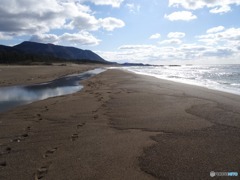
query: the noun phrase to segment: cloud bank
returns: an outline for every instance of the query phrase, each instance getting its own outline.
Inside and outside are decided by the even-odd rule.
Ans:
[[[195,10],[205,8],[205,7],[210,9],[210,13],[225,13],[231,11],[231,5],[240,5],[240,1],[238,0],[201,0],[169,0],[169,6],[172,7],[181,7],[190,10]]]
[[[230,28],[226,29],[222,26],[218,26],[206,30],[206,34],[200,35],[195,37],[196,43],[188,43],[182,40],[176,38],[181,38],[185,37],[185,33],[179,32],[172,32],[168,33],[168,39],[159,42],[158,45],[143,45],[145,44],[137,45],[124,45],[119,47],[120,52],[116,51],[117,52],[97,52],[106,58],[118,60],[119,62],[123,62],[127,61],[132,62],[137,62],[157,64],[170,64],[177,63],[181,62],[182,64],[195,63],[200,64],[215,63],[219,63],[238,62],[240,55],[240,28]]]
[[[100,41],[90,33],[96,31],[100,29],[107,31],[112,31],[118,28],[121,28],[125,26],[125,23],[120,19],[112,17],[98,18],[96,17],[94,12],[90,8],[89,6],[83,4],[83,2],[89,1],[97,5],[107,5],[111,6],[115,8],[120,7],[123,0],[75,0],[43,0],[39,1],[27,0],[2,0],[0,4],[0,39],[6,39],[10,37],[14,37],[26,35],[33,35],[32,39],[42,41],[44,42],[58,39],[62,40],[64,39],[76,43],[85,45],[86,44],[97,45]],[[72,30],[71,32],[57,36],[49,33],[53,30],[57,30],[61,30],[65,29],[65,31]],[[78,33],[72,31],[77,31],[81,33]]]

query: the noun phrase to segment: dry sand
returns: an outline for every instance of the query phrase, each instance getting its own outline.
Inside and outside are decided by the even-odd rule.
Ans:
[[[208,179],[210,171],[224,172],[233,171],[239,171],[240,163],[240,96],[209,90],[204,88],[176,83],[145,76],[138,75],[118,70],[109,70],[84,82],[85,88],[76,94],[52,98],[16,108],[10,111],[0,114],[0,179],[18,179],[22,180],[33,179],[63,180],[96,179]]]
[[[80,65],[68,63],[64,64],[59,63],[57,64],[58,63],[51,65],[38,65],[34,66],[6,65],[1,65],[0,68],[0,86],[9,86],[14,85],[29,84],[45,82],[52,80],[61,76],[67,75],[70,74],[78,73],[92,69],[95,67],[99,67],[99,65]]]

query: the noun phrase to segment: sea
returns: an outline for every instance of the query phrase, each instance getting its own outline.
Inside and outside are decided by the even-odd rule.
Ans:
[[[177,65],[155,66],[133,66],[123,67],[123,69],[139,74],[147,75],[162,79],[188,84],[195,85],[230,93],[240,95],[240,64],[232,64],[228,65]]]

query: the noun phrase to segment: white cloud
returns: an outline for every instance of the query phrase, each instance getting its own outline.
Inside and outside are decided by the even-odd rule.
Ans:
[[[110,17],[109,18],[99,19],[99,23],[102,28],[108,31],[112,31],[116,28],[121,28],[125,26],[125,24],[122,20]]]
[[[231,7],[227,5],[225,6],[216,7],[210,10],[209,12],[212,13],[216,14],[220,13],[221,14],[226,13],[230,11],[231,11]]]
[[[231,11],[231,9],[230,5],[240,5],[240,1],[238,0],[221,0],[223,1],[217,0],[180,0],[182,1],[176,0],[169,0],[169,6],[178,7],[182,7],[186,9],[189,9],[194,10],[204,8],[204,7],[211,8],[210,12],[213,13],[225,13]]]
[[[62,12],[62,6],[58,2],[54,0],[32,1],[28,0],[24,1],[10,0],[12,1],[6,0],[2,0],[0,6],[0,31],[4,32],[24,34],[39,32],[46,32],[52,29],[61,27],[65,22],[63,18]]]
[[[184,21],[188,21],[192,20],[197,19],[197,16],[192,14],[192,12],[188,11],[177,11],[179,12],[174,12],[168,15],[165,14],[164,17],[169,20],[172,21],[176,21],[180,20]]]
[[[217,48],[212,50],[208,50],[204,52],[203,51],[203,55],[207,57],[215,57],[222,58],[231,56],[235,53],[234,52],[232,49],[226,48]]]
[[[121,6],[121,4],[125,1],[123,0],[79,0],[82,2],[91,2],[95,4],[96,5],[110,5],[115,8],[117,8]]]
[[[168,38],[172,38],[179,39],[185,37],[185,33],[181,32],[170,32],[169,34],[168,32],[168,36],[167,34]]]
[[[92,15],[87,13],[81,12],[80,13],[79,11],[78,16],[74,17],[70,23],[65,26],[66,27],[70,28],[71,29],[77,28],[78,30],[82,30],[95,31],[99,29],[100,25],[99,26],[99,21]]]
[[[158,51],[161,49],[156,46],[143,44],[144,45],[123,45],[118,48],[120,50],[118,51],[112,51],[108,52],[98,51],[97,53],[102,57],[109,60],[114,61],[123,62],[121,63],[128,62],[133,62],[146,63],[150,63],[153,58],[154,60],[154,57],[158,57],[160,52]]]
[[[106,52],[98,52],[101,56],[105,58],[113,61],[124,62],[137,62],[155,64],[216,64],[223,63],[227,64],[232,63],[239,63],[240,55],[240,28],[230,28],[226,29],[222,26],[220,26],[209,29],[208,33],[195,37],[199,42],[188,44],[182,42],[181,39],[169,39],[159,42],[159,46],[155,46],[147,44],[125,45],[119,47],[118,51]],[[174,32],[168,36],[170,37],[174,37]]]
[[[206,3],[205,4],[204,0],[180,0],[182,1],[174,0],[169,0],[169,6],[178,7],[180,6],[186,9],[190,9],[194,10],[197,9],[202,8],[204,7]]]
[[[119,51],[107,52],[98,52],[103,57],[113,61],[124,62],[137,62],[157,64],[172,64],[177,63],[186,64],[190,64],[194,63],[198,64],[221,63],[235,63],[239,62],[240,56],[240,28],[233,28],[225,29],[216,27],[209,31],[212,33],[207,33],[203,35],[195,37],[198,41],[206,40],[205,44],[199,43],[188,44],[184,43],[179,39],[170,39],[164,40],[159,42],[159,46],[155,46],[146,44],[137,45],[124,45],[119,47]],[[170,37],[174,37],[173,33]]]
[[[59,41],[59,37],[57,35],[53,34],[36,34],[38,35],[33,35],[30,39],[30,41],[36,42],[47,43],[57,43]]]
[[[145,49],[146,50],[151,49],[156,47],[157,46],[149,45],[123,45],[119,47],[119,49],[124,50],[122,49],[127,50],[144,50]]]
[[[134,14],[140,11],[141,7],[140,5],[132,3],[128,3],[127,5],[126,3],[126,7],[129,9],[130,13],[133,13]]]
[[[111,17],[96,19],[94,16],[84,13],[80,16],[75,18],[74,17],[73,21],[68,24],[67,27],[71,29],[77,28],[80,30],[96,31],[97,30],[100,28],[102,28],[107,31],[112,31],[117,28],[121,28],[125,26],[125,24],[122,20],[115,18]]]
[[[213,32],[209,34],[197,36],[198,39],[201,40],[209,40],[207,39],[213,40],[217,43],[222,42],[226,42],[224,43],[229,42],[227,43],[232,42],[240,42],[240,28],[229,28],[224,31],[220,32]]]
[[[164,40],[159,42],[160,45],[178,45],[182,43],[183,42],[179,39],[167,39],[169,40]]]
[[[202,38],[201,40],[201,38],[197,41],[205,43],[207,45],[213,45],[217,44],[216,40],[214,39],[206,39]]]
[[[152,35],[148,38],[151,39],[159,39],[161,36],[161,34],[157,33]]]
[[[121,63],[128,62],[134,62],[156,64],[163,64],[164,62],[171,63],[171,61],[181,58],[184,56],[177,48],[169,46],[161,47],[150,45],[124,45],[120,47],[119,48],[120,51],[105,52],[100,51],[96,52],[101,55],[103,58],[114,61],[123,62]]]
[[[123,21],[114,17],[96,18],[95,13],[91,11],[90,7],[81,3],[84,1],[74,0],[43,0],[39,1],[27,0],[2,0],[0,4],[0,32],[5,35],[12,36],[33,35],[46,34],[52,30],[61,29],[69,30],[70,29],[80,31],[96,31],[101,28],[108,31],[112,31],[117,28],[121,28],[125,25]],[[124,0],[95,0],[94,3],[104,5],[110,5],[114,7],[118,7]]]
[[[0,40],[8,40],[13,38],[5,33],[1,33],[0,31]]]
[[[65,41],[72,42],[79,45],[98,45],[100,42],[100,40],[96,38],[91,34],[85,31],[80,31],[82,32],[72,34],[68,33],[65,33],[59,37],[60,41]]]
[[[190,64],[194,63],[199,64],[199,63],[203,64],[216,63],[236,63],[240,57],[239,48],[240,50],[240,42],[238,46],[234,45],[229,46],[215,45],[214,46],[208,45],[200,45],[195,43],[193,44],[181,44],[178,46],[174,46],[170,44],[165,44],[165,46],[156,46],[143,44],[141,45],[124,45],[119,47],[119,51],[112,51],[106,52],[98,51],[97,53],[101,55],[102,57],[112,61],[125,62],[137,62],[155,64]]]
[[[209,33],[214,33],[222,31],[225,29],[223,26],[219,26],[211,28],[206,31],[209,35]]]
[[[195,52],[193,51],[197,52],[198,50],[198,52],[207,50],[208,48],[209,50],[209,46],[200,45],[194,44],[184,44],[182,45],[181,45],[180,49],[185,52]]]
[[[98,45],[100,42],[101,41],[88,32],[84,31],[81,31],[78,33],[69,34],[71,33],[65,33],[59,36],[58,36],[54,34],[43,34],[33,35],[30,40],[31,41],[35,42],[48,43],[64,44],[64,42],[70,42],[71,44],[82,45],[93,45],[91,46]]]
[[[223,27],[218,29],[222,29],[221,31],[217,31],[218,28],[216,27],[216,29],[212,28],[213,30],[209,33],[204,35],[198,36],[197,37],[200,42],[203,42],[208,46],[212,48],[208,48],[204,53],[203,51],[203,56],[211,57],[226,58],[232,58],[234,57],[239,59],[240,57],[240,53],[239,49],[240,45],[240,28],[230,28],[223,31]]]

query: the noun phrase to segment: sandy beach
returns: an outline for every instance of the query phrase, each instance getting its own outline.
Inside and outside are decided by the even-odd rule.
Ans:
[[[74,94],[52,98],[19,107],[0,114],[0,179],[9,180],[17,179],[21,180],[42,179],[53,180],[108,179],[150,179],[210,179],[210,171],[221,172],[240,171],[240,96],[216,91],[203,88],[159,79],[147,76],[139,75],[115,69],[111,69],[92,78],[83,81],[84,87],[80,92]],[[17,67],[0,67],[1,86],[21,84],[28,84],[48,81],[63,75],[77,73],[91,69],[97,66],[81,66],[67,65],[69,66]]]
[[[24,84],[25,85],[36,83],[46,82],[57,78],[63,76],[71,74],[79,73],[101,66],[99,65],[80,65],[69,63],[56,63],[53,65],[37,65],[33,66],[27,65],[29,66],[17,65],[1,65],[0,68],[0,87],[3,86],[20,85]]]

